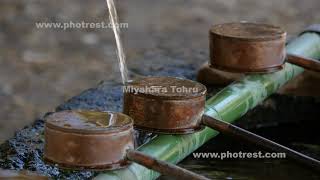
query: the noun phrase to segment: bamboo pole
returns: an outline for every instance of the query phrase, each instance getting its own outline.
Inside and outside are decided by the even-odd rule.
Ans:
[[[303,72],[303,68],[287,63],[283,70],[272,74],[265,74],[251,75],[247,76],[243,79],[228,86],[214,96],[207,100],[205,114],[212,117],[231,123],[242,116],[261,102],[270,95],[278,90],[283,85],[290,80]],[[209,128],[205,128],[203,131],[188,135],[161,135],[141,147],[137,150],[162,160],[176,164],[212,138],[216,136],[218,132]],[[290,53],[305,56],[311,58],[320,58],[320,35],[313,33],[305,33],[289,43],[286,50]],[[125,169],[102,173],[94,178],[98,180],[102,179],[113,180],[147,180],[156,179],[160,174],[134,163]]]

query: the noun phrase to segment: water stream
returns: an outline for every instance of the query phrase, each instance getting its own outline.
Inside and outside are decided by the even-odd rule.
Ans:
[[[117,54],[119,63],[120,73],[121,71],[122,83],[125,85],[128,81],[128,72],[126,62],[126,57],[124,51],[123,45],[120,34],[120,29],[118,17],[117,12],[115,5],[114,0],[106,0],[108,6],[109,14],[109,18],[112,25],[115,38],[117,47]]]

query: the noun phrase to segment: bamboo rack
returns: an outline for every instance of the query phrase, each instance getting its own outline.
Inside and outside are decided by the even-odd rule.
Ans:
[[[225,88],[214,96],[207,100],[205,114],[212,117],[231,123],[245,114],[260,103],[266,98],[277,90],[287,82],[303,72],[303,68],[287,63],[283,70],[272,74],[266,74],[250,75],[238,82],[233,83]],[[194,134],[186,135],[160,135],[138,149],[140,151],[162,160],[176,164],[212,138],[216,136],[218,132],[209,128],[206,128],[202,131]],[[156,179],[160,174],[134,163],[125,169],[101,173],[94,178],[98,180],[102,179],[113,180],[149,180]],[[300,55],[312,58],[320,58],[320,36],[315,33],[304,33],[288,44],[287,49],[288,53]]]

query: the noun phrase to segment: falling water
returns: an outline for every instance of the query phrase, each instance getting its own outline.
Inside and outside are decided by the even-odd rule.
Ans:
[[[114,0],[106,0],[108,6],[109,12],[109,16],[111,24],[112,24],[113,30],[114,33],[117,46],[117,52],[119,64],[120,72],[121,72],[122,82],[125,85],[128,81],[128,72],[126,64],[126,58],[123,47],[122,41],[120,35],[120,28],[117,13],[116,8],[114,2]]]

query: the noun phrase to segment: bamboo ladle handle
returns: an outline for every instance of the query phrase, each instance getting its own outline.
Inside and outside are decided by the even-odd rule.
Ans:
[[[132,161],[151,169],[161,173],[161,174],[168,175],[177,179],[192,180],[210,180],[210,179],[192,172],[188,170],[184,169],[173,164],[170,164],[164,161],[159,160],[154,158],[150,156],[135,150],[128,150],[127,153],[127,158]]]
[[[292,64],[294,64],[302,67],[309,70],[317,72],[320,72],[320,62],[317,60],[309,58],[296,55],[291,54],[287,54],[287,59],[286,61]]]

